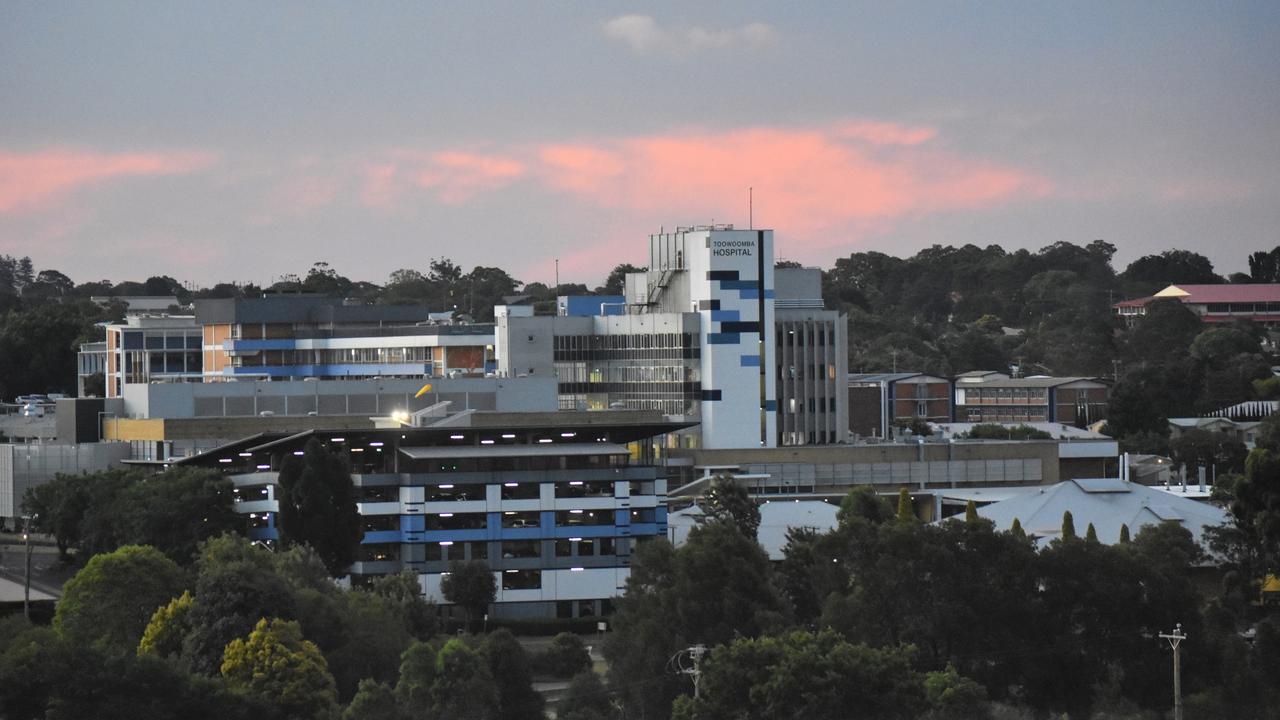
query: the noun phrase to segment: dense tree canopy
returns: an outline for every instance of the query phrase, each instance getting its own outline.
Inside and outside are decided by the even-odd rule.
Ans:
[[[313,438],[305,444],[303,457],[289,456],[282,466],[279,475],[279,528],[282,541],[308,545],[316,551],[332,575],[341,577],[355,559],[358,546],[363,536],[363,529],[355,501],[355,490],[345,458],[331,451],[322,443]]]

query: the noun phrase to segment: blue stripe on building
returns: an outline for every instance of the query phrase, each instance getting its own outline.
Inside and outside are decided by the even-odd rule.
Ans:
[[[741,338],[739,333],[708,333],[707,338],[708,344],[740,344]]]
[[[740,320],[740,310],[713,310],[711,313],[711,321],[716,322],[736,321]]]
[[[742,355],[740,358],[740,367],[759,367],[761,363],[761,359],[759,355]]]

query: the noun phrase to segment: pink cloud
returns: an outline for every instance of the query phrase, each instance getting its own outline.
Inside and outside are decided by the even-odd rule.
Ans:
[[[23,153],[0,151],[0,214],[11,214],[41,210],[82,188],[125,177],[178,175],[191,173],[207,167],[216,160],[212,154],[192,152],[170,153],[125,153],[111,154],[77,150],[62,149]]]
[[[1040,197],[1053,191],[1052,183],[1031,173],[986,160],[968,158],[932,144],[937,130],[884,123],[858,122],[811,128],[755,128],[716,133],[670,134],[547,145],[539,151],[541,176],[548,187],[602,207],[668,218],[673,222],[745,221],[748,187],[754,187],[756,227],[771,227],[809,249],[838,245],[871,228],[892,228],[893,221],[920,214],[982,209],[1018,199]]]
[[[419,186],[433,190],[441,202],[452,205],[465,202],[478,193],[498,189],[509,184],[523,175],[526,169],[522,163],[509,157],[497,155],[487,155],[458,151],[447,151],[434,154],[427,165],[417,173],[416,182]]]

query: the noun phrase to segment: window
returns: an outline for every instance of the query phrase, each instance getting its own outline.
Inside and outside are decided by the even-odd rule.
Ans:
[[[505,511],[502,516],[502,528],[534,528],[540,526],[540,513],[536,511],[523,512],[513,511]]]
[[[537,540],[516,540],[512,541],[503,541],[501,545],[502,558],[536,558],[541,557],[541,541]]]
[[[602,525],[611,525],[614,521],[614,510],[570,510],[568,511],[557,511],[556,516],[556,525],[561,526]]]
[[[505,570],[502,575],[502,590],[511,590],[538,589],[541,587],[541,571],[535,570]]]

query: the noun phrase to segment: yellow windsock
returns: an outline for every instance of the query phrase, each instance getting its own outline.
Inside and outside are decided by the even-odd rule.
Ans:
[[[432,390],[432,383],[425,383],[422,387],[415,395],[415,399],[420,397],[426,393]]]

